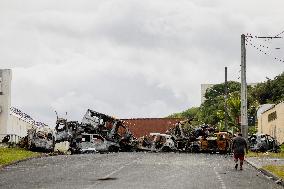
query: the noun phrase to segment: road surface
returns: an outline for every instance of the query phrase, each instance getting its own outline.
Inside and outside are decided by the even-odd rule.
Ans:
[[[58,188],[62,189],[73,188],[81,188],[85,189],[92,188],[126,189],[171,188],[181,188],[204,189],[208,188],[217,189],[243,189],[247,188],[268,189],[272,189],[283,188],[267,178],[252,167],[245,163],[243,171],[234,170],[234,164],[230,156],[214,154],[196,154],[174,153],[121,153],[99,154],[91,154],[64,156],[53,156],[30,160],[6,167],[0,170],[0,189],[13,188],[28,188]]]

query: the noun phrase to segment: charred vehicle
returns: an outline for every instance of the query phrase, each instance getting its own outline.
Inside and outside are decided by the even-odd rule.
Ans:
[[[217,152],[222,153],[226,153],[230,152],[231,148],[231,134],[227,132],[217,132],[219,133],[214,133],[214,134],[207,137],[206,136],[202,136],[200,140],[201,148],[200,148],[202,152],[211,152],[215,153]]]
[[[256,152],[264,152],[268,151],[275,152],[279,152],[281,151],[280,144],[276,141],[277,140],[269,135],[263,134],[257,134],[250,136],[248,139],[250,150]]]
[[[81,153],[88,153],[105,152],[118,152],[120,147],[117,143],[106,140],[105,138],[98,134],[91,134],[83,133],[82,136],[81,141],[79,141],[77,148],[78,152]]]
[[[53,130],[47,127],[33,127],[33,128],[28,130],[27,140],[27,145],[28,149],[34,150],[37,151],[45,151],[52,152],[54,149],[54,135]]]
[[[161,152],[168,152],[177,151],[177,149],[175,145],[175,140],[172,135],[157,133],[150,133],[150,136],[144,136],[139,138],[138,141],[138,148],[137,146],[138,151]]]
[[[179,122],[177,123],[176,123],[175,127],[170,129],[167,133],[171,135],[174,139],[175,145],[178,150],[183,151],[189,151],[190,141],[189,137],[186,136],[182,127],[185,122]]]
[[[84,117],[83,116],[82,124],[94,126],[96,132],[94,133],[102,135],[107,141],[117,143],[119,146],[119,150],[122,151],[135,151],[137,148],[137,140],[132,134],[126,126],[125,126],[123,121],[107,115],[88,109]]]
[[[173,136],[167,134],[153,133],[149,133],[151,134],[149,135],[154,137],[151,147],[151,151],[160,152],[165,152],[176,151],[177,149],[175,145],[174,139]]]
[[[185,131],[184,130],[183,126],[186,124],[189,124],[190,120],[183,120],[185,121],[178,122],[175,126],[175,127],[170,129],[168,133],[174,138],[175,145],[177,149],[178,150],[182,152],[199,152],[200,150],[200,143],[196,136],[195,135],[194,129],[189,125],[189,130]]]
[[[54,151],[57,152],[64,153],[68,153],[68,154],[72,152],[72,143],[80,126],[78,122],[76,121],[67,121],[67,119],[57,117],[57,119],[55,129],[55,144]]]

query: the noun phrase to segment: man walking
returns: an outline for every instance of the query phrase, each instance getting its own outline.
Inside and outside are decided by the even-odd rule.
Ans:
[[[246,148],[246,153],[248,153],[248,149],[246,140],[243,138],[241,133],[239,133],[237,137],[233,138],[232,146],[232,150],[234,155],[234,160],[236,164],[235,163],[235,168],[237,171],[238,165],[238,160],[240,160],[240,170],[243,170],[243,165],[245,150]]]

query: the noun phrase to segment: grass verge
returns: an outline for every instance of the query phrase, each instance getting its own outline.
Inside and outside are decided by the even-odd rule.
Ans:
[[[279,153],[268,152],[260,153],[262,152],[258,153],[249,151],[248,155],[247,153],[246,156],[247,157],[263,157],[278,158],[284,158],[284,151],[279,152]]]
[[[277,176],[282,179],[284,179],[284,165],[266,165],[268,166],[264,166],[263,169],[267,170]]]
[[[36,157],[40,155],[40,153],[34,152],[29,151],[24,149],[18,148],[0,148],[0,167],[4,165],[6,165],[17,161],[22,160],[29,158]]]
[[[281,148],[281,152],[277,153],[269,152],[263,152],[265,153],[260,152],[258,153],[250,151],[248,152],[250,153],[246,154],[246,157],[264,157],[279,158],[284,158],[284,146],[283,144],[279,147]]]

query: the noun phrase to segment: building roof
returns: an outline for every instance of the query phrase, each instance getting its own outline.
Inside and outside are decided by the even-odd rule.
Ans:
[[[143,136],[150,135],[150,133],[166,133],[166,131],[175,126],[176,123],[183,120],[184,119],[176,118],[134,118],[130,119],[120,119],[124,121],[124,125],[126,125],[134,136],[138,138],[139,137]]]
[[[280,106],[284,104],[284,101],[282,101],[277,104],[271,104],[271,106],[266,109],[262,112],[260,113],[263,114],[268,111],[274,108],[275,107]]]
[[[261,115],[261,114],[274,107],[276,105],[274,104],[264,104],[260,105],[257,111],[257,117],[258,119]]]
[[[14,107],[11,107],[10,110],[10,115],[12,115],[30,124],[34,126],[41,127],[47,127],[49,126],[44,123],[35,121],[32,117],[18,109]]]

